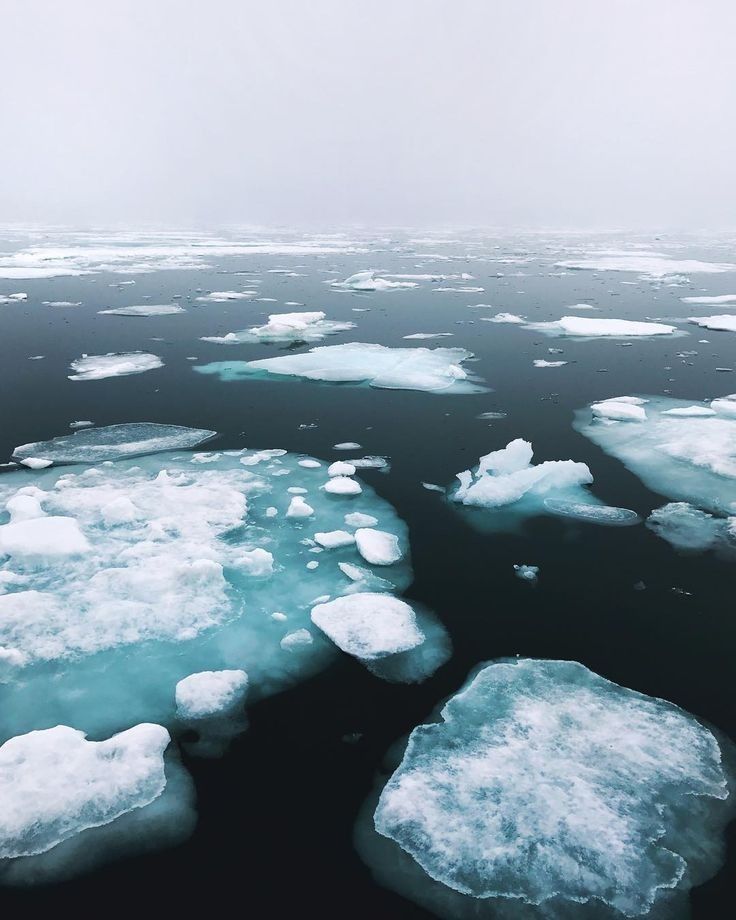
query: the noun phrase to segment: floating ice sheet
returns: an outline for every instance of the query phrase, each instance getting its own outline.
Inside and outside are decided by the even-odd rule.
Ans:
[[[705,328],[717,331],[727,331],[736,332],[736,314],[723,314],[704,317],[690,317],[689,322]]]
[[[528,323],[525,328],[535,331],[540,331],[553,336],[590,337],[613,337],[622,338],[659,336],[680,334],[675,326],[659,323],[633,321],[618,319],[595,318],[576,316],[563,316],[559,320],[550,322]]]
[[[680,298],[683,303],[715,305],[736,304],[736,294],[725,294],[727,295],[704,296],[693,296]]]
[[[715,872],[722,859],[722,830],[732,810],[729,795],[730,782],[717,738],[694,718],[670,703],[617,686],[574,662],[515,659],[485,665],[442,709],[438,720],[413,730],[399,766],[382,789],[371,827],[370,802],[357,828],[358,848],[382,881],[444,917],[591,917],[598,901],[630,917],[647,915],[656,901],[669,898],[671,888],[683,892]],[[538,913],[527,905],[542,905]]]
[[[182,450],[192,448],[215,437],[217,432],[208,430],[146,422],[138,422],[105,426],[91,429],[78,427],[83,423],[74,423],[76,430],[72,433],[48,440],[20,445],[13,451],[13,458],[22,460],[29,457],[42,458],[58,463],[82,463],[89,464],[175,449]]]
[[[146,304],[142,305],[132,305],[123,307],[111,308],[105,310],[97,311],[102,315],[113,315],[139,317],[163,316],[180,314],[186,312],[184,308],[175,304]]]
[[[693,413],[692,402],[664,397],[615,397],[576,413],[574,427],[609,454],[619,459],[653,491],[674,500],[690,502],[702,509],[721,514],[733,514],[736,509],[736,397],[724,397],[711,401],[709,414]]]
[[[418,286],[416,282],[411,280],[404,280],[394,281],[376,276],[375,270],[365,270],[354,274],[342,281],[330,282],[334,288],[353,291],[377,292],[391,290],[414,288]]]
[[[690,259],[682,260],[673,259],[666,255],[654,252],[648,253],[630,253],[620,252],[612,254],[592,252],[585,257],[556,263],[558,267],[581,270],[633,272],[650,278],[659,279],[669,275],[699,273],[719,273],[736,270],[736,264],[708,262]]]
[[[297,313],[269,314],[268,323],[261,326],[254,326],[241,331],[228,333],[223,336],[204,336],[201,340],[221,344],[238,344],[263,341],[268,342],[309,342],[318,341],[327,336],[355,328],[355,324],[351,322],[341,322],[326,320],[324,311]]]
[[[375,344],[347,343],[339,345],[317,347],[306,352],[253,361],[216,362],[193,367],[196,372],[207,374],[215,374],[225,381],[243,380],[253,376],[273,375],[299,377],[309,380],[337,383],[366,384],[374,388],[419,390],[429,392],[455,394],[481,392],[485,389],[460,365],[472,357],[472,353],[460,348],[392,348]]]
[[[111,353],[103,355],[85,355],[71,362],[71,368],[76,372],[67,379],[78,381],[96,380],[113,377],[137,374],[162,367],[164,363],[161,358],[153,354],[141,352]]]

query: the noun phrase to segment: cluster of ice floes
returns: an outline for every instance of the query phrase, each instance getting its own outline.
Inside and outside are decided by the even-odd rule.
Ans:
[[[0,739],[0,792],[0,881],[25,882],[79,870],[136,831],[151,842],[173,840],[172,815],[190,814],[186,777],[165,783],[162,756],[170,738],[165,727],[198,732],[197,752],[216,754],[244,724],[243,701],[267,696],[323,668],[334,654],[333,642],[386,680],[419,681],[431,674],[450,654],[447,634],[431,614],[393,596],[411,581],[406,528],[391,507],[353,477],[355,466],[341,460],[331,466],[281,450],[198,453],[166,452],[135,460],[108,460],[158,448],[191,446],[213,432],[142,424],[87,430],[18,449],[66,462],[97,462],[82,469],[7,472],[0,482]],[[122,729],[130,729],[101,744],[84,741],[84,733],[103,739]],[[84,830],[105,824],[108,844]],[[48,791],[27,801],[25,792],[39,786]],[[181,834],[191,826],[189,818],[177,821]],[[49,850],[40,865],[33,855]]]
[[[0,293],[0,305],[4,305],[17,303],[21,303],[27,301],[28,297],[27,293],[20,292],[6,295]]]
[[[736,265],[731,263],[705,262],[691,259],[681,260],[672,258],[662,253],[650,252],[603,251],[599,253],[590,253],[584,257],[555,263],[558,267],[576,270],[590,270],[604,272],[615,271],[636,273],[648,278],[659,279],[673,275],[686,275],[696,273],[718,273],[736,270]]]
[[[482,392],[484,388],[461,366],[463,362],[473,357],[472,353],[460,348],[393,348],[377,344],[347,343],[339,345],[318,347],[305,352],[252,361],[216,362],[195,366],[194,370],[200,373],[218,375],[222,381],[244,380],[254,376],[277,375],[333,383],[366,384],[374,388],[405,389],[451,394]]]
[[[76,373],[68,375],[68,379],[77,381],[94,380],[137,374],[156,369],[164,366],[164,362],[159,356],[144,352],[132,352],[128,353],[110,353],[103,355],[84,355],[80,358],[72,361],[70,367]]]
[[[666,397],[615,397],[592,405],[590,409],[576,413],[575,427],[608,453],[618,458],[653,491],[676,500],[652,512],[647,522],[651,529],[678,549],[693,550],[715,549],[732,553],[736,545],[736,394],[712,400],[709,404],[694,404]]]
[[[584,463],[568,460],[547,461],[534,465],[532,443],[518,438],[502,449],[494,451],[480,458],[478,467],[456,474],[460,484],[448,493],[452,501],[461,505],[495,511],[495,515],[473,516],[469,519],[479,526],[505,529],[518,523],[519,519],[546,513],[592,523],[618,526],[638,523],[639,517],[630,510],[602,505],[585,487],[594,481],[588,466]]]
[[[180,314],[186,312],[184,308],[175,304],[145,304],[143,305],[133,305],[106,309],[98,312],[103,315],[111,315],[141,317],[147,317],[173,315]]]
[[[715,305],[723,305],[732,304],[736,305],[736,294],[727,294],[725,295],[701,296],[693,296],[680,298],[682,302],[694,304]]]
[[[200,302],[211,303],[224,303],[242,300],[249,300],[257,295],[257,291],[216,291],[203,295],[199,296],[195,299]]]
[[[33,442],[18,446],[13,453],[13,458],[22,461],[29,458],[44,459],[58,464],[79,463],[92,464],[164,451],[190,449],[217,436],[215,431],[182,426],[143,422],[119,424],[90,429],[91,422],[72,422],[73,432],[47,441]]]
[[[260,342],[290,343],[319,341],[327,336],[355,328],[355,324],[351,322],[342,322],[327,320],[324,312],[317,311],[268,315],[268,323],[236,332],[231,332],[221,336],[202,336],[203,341],[221,344],[236,344]]]
[[[376,292],[391,290],[414,288],[418,286],[415,280],[392,280],[376,276],[376,272],[372,270],[365,270],[354,274],[343,280],[330,282],[333,288],[349,291]]]
[[[648,915],[713,874],[722,860],[722,831],[732,811],[730,793],[732,779],[717,737],[696,719],[670,703],[617,686],[574,662],[521,659],[499,661],[481,668],[465,687],[445,704],[436,721],[413,730],[400,763],[380,793],[373,816],[370,802],[356,832],[359,849],[381,881],[445,917],[591,917],[603,906],[630,917]]]

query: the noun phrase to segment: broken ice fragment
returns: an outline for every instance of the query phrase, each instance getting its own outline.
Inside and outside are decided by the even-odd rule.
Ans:
[[[110,353],[103,355],[86,355],[71,362],[71,368],[76,372],[67,377],[71,380],[97,380],[112,377],[123,376],[141,373],[163,367],[164,363],[160,357],[149,353],[139,352],[129,353]]]

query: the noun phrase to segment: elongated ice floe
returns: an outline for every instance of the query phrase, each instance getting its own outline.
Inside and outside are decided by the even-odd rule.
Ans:
[[[418,286],[416,281],[408,280],[393,281],[386,278],[376,277],[376,270],[365,270],[356,273],[341,281],[330,282],[334,288],[353,291],[377,292],[391,290],[414,288]]]
[[[736,265],[731,263],[706,262],[692,259],[680,260],[671,258],[661,253],[631,253],[619,252],[614,254],[592,253],[581,258],[557,262],[557,267],[580,270],[633,272],[648,277],[657,279],[670,275],[685,275],[693,273],[719,273],[736,270]]]
[[[680,298],[682,302],[694,304],[706,304],[710,305],[715,304],[736,304],[736,294],[725,294],[727,295],[703,296],[693,296]]]
[[[597,901],[629,917],[646,916],[661,899],[671,904],[673,888],[682,895],[715,872],[723,858],[722,831],[732,811],[729,788],[732,778],[725,768],[719,740],[692,716],[672,704],[613,684],[576,662],[515,659],[486,664],[441,710],[438,720],[414,729],[401,761],[381,791],[373,816],[369,804],[356,832],[359,849],[381,881],[444,917],[484,917],[543,916],[587,918]],[[525,912],[523,905],[542,905],[542,913]]]
[[[387,594],[367,592],[349,595],[315,606],[311,612],[311,619],[340,649],[359,659],[369,659],[381,658],[415,648],[426,639],[417,624],[415,614],[410,605],[404,601]]]
[[[618,319],[595,318],[576,316],[563,316],[559,320],[550,322],[527,323],[525,328],[535,331],[540,331],[555,336],[592,337],[641,337],[671,335],[679,334],[675,326],[661,323],[633,321]]]
[[[139,317],[147,317],[173,315],[180,314],[186,312],[184,308],[175,304],[145,304],[141,305],[133,305],[122,307],[111,308],[97,312],[102,315],[113,315]]]
[[[106,426],[91,429],[79,427],[82,423],[75,423],[75,429],[72,433],[45,441],[33,442],[16,447],[12,457],[21,460],[30,457],[43,458],[56,463],[95,463],[175,449],[190,449],[215,437],[217,432],[209,430],[147,422],[138,422]]]
[[[0,294],[0,305],[4,305],[18,303],[22,303],[27,301],[28,297],[27,293],[20,292],[6,295],[4,294]]]
[[[324,312],[312,312],[277,314],[268,315],[268,323],[261,326],[254,326],[241,331],[228,333],[223,336],[204,336],[201,340],[221,344],[236,344],[265,341],[278,342],[307,342],[318,341],[327,336],[355,328],[355,324],[351,322],[341,322],[326,320]]]
[[[130,353],[110,353],[103,355],[85,355],[71,362],[71,369],[76,373],[68,375],[68,379],[77,381],[96,380],[112,377],[132,375],[164,367],[164,361],[158,356],[150,353],[138,352]]]
[[[690,317],[689,322],[702,327],[716,331],[727,331],[736,332],[736,314],[723,314],[704,317]]]
[[[393,348],[375,344],[348,343],[339,345],[316,347],[306,352],[253,361],[218,362],[194,366],[195,371],[205,374],[215,374],[225,381],[243,380],[253,376],[273,375],[299,377],[309,380],[337,383],[366,384],[374,388],[419,390],[429,392],[455,394],[481,392],[485,389],[461,366],[463,362],[473,357],[472,353],[460,348]]]
[[[691,402],[664,397],[636,397],[613,397],[576,413],[574,427],[609,454],[619,459],[653,491],[676,501],[689,502],[702,509],[719,514],[733,514],[736,510],[736,395],[712,400],[709,406],[693,406]]]
[[[702,511],[687,502],[673,502],[652,511],[646,523],[651,530],[678,550],[703,552],[710,549],[728,551],[732,557],[736,552],[736,516],[722,518]]]
[[[193,673],[244,670],[249,677],[249,697],[255,701],[322,669],[334,653],[331,644],[314,630],[310,615],[315,603],[366,590],[399,593],[411,582],[406,525],[364,482],[357,495],[326,494],[327,464],[304,467],[304,456],[269,450],[202,453],[171,452],[73,470],[13,471],[0,477],[0,508],[10,519],[0,527],[0,678],[5,702],[0,712],[0,740],[29,730],[64,723],[102,737],[122,726],[151,721],[170,726],[175,720],[175,686]],[[338,539],[326,550],[315,539],[315,534],[354,533],[376,524],[394,539],[395,560],[376,558],[381,571],[376,580],[346,578],[340,563],[369,569],[354,540]],[[312,631],[312,641],[284,650],[282,639],[298,630]],[[416,673],[434,643],[418,648],[406,673]],[[290,514],[295,501],[306,514]]]

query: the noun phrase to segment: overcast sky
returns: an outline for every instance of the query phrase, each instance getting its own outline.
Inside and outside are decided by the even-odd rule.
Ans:
[[[332,224],[630,227],[736,227],[736,2],[732,0],[63,0],[0,0],[0,220],[214,225],[233,222],[325,227]]]

